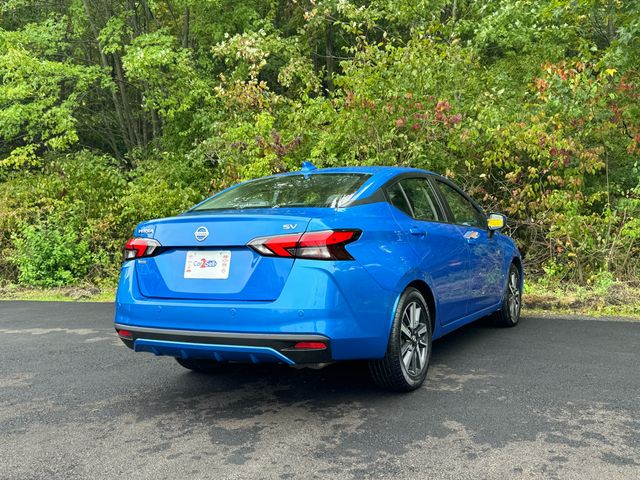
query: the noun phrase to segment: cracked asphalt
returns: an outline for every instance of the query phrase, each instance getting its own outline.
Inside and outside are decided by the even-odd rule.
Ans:
[[[112,327],[112,304],[90,303],[0,302],[0,479],[15,479],[304,478],[493,479],[497,478],[640,479],[640,322],[570,318],[524,318],[515,329],[496,329],[479,322],[434,343],[431,368],[424,388],[403,396],[380,391],[371,385],[365,365],[358,363],[336,364],[319,371],[293,369],[277,365],[235,366],[223,374],[204,376],[186,371],[172,359],[133,353],[118,341]]]

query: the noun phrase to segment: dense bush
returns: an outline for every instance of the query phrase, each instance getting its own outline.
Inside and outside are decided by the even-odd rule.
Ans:
[[[209,192],[212,170],[201,161],[178,160],[167,155],[151,160],[138,161],[134,170],[125,171],[117,166],[112,158],[83,151],[48,163],[42,171],[28,174],[11,174],[0,186],[0,237],[2,241],[0,251],[0,274],[3,279],[35,286],[57,286],[73,284],[83,280],[95,281],[113,277],[122,258],[123,245],[137,223],[145,219],[176,214],[197,202]]]
[[[77,222],[57,218],[44,221],[35,225],[20,225],[20,234],[14,236],[14,243],[15,253],[9,258],[18,270],[18,280],[21,284],[48,287],[72,284],[86,277],[92,269],[101,267],[104,263],[99,252],[95,254],[91,252],[89,243],[84,237],[86,230],[77,230]]]
[[[16,0],[0,6],[0,281],[37,285],[57,285],[115,277],[123,243],[139,220],[176,214],[211,193],[243,179],[295,169],[306,159],[320,166],[353,165],[408,165],[442,172],[462,184],[488,209],[508,214],[510,231],[526,254],[527,271],[549,282],[569,281],[584,284],[623,280],[640,283],[640,12],[635,2],[546,0],[392,2],[350,0],[206,2],[162,0],[146,3],[141,11],[120,0],[43,4],[29,0]]]

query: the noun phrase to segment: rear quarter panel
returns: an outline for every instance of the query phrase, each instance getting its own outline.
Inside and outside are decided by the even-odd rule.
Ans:
[[[349,291],[347,296],[353,304],[353,311],[369,311],[373,305],[384,310],[384,326],[385,336],[388,336],[396,301],[408,283],[419,278],[429,284],[429,278],[427,274],[418,270],[416,254],[405,238],[406,233],[401,230],[391,213],[390,207],[385,201],[336,210],[335,214],[311,220],[306,230],[312,231],[330,228],[339,229],[357,228],[362,230],[362,235],[356,242],[347,245],[347,249],[358,263],[362,266],[385,293],[384,298],[378,298],[370,292],[363,290],[361,285],[353,284],[348,287]]]

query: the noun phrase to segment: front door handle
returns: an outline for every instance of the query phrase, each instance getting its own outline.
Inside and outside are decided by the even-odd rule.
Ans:
[[[410,234],[417,236],[424,236],[426,235],[426,231],[418,227],[414,226],[411,226],[409,230]]]
[[[467,231],[464,235],[464,238],[470,243],[474,241],[479,238],[480,235],[479,232],[478,232],[474,230],[469,230],[471,231]]]

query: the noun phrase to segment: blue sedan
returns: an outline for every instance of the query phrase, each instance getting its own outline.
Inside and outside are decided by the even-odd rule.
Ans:
[[[252,180],[226,189],[178,216],[144,222],[136,227],[133,238],[127,242],[116,301],[115,328],[120,338],[133,350],[175,357],[180,365],[196,372],[210,373],[220,371],[230,362],[278,362],[294,366],[321,366],[340,360],[368,360],[373,379],[379,386],[398,391],[411,391],[422,385],[428,371],[432,341],[490,313],[501,326],[516,326],[520,314],[523,271],[521,256],[513,240],[499,232],[505,225],[505,216],[486,213],[455,184],[440,175],[417,169],[389,167],[353,167],[318,169],[306,161],[301,171]]]

